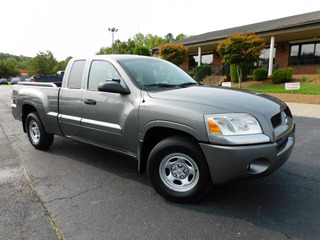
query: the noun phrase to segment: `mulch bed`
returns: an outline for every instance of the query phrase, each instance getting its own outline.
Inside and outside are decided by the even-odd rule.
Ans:
[[[301,94],[283,93],[267,93],[267,94],[275,97],[285,102],[299,103],[314,104],[320,104],[320,95],[311,95]]]

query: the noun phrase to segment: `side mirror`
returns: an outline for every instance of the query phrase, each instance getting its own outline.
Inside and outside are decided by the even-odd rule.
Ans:
[[[126,88],[122,87],[122,85],[114,81],[109,81],[101,83],[98,86],[98,90],[104,92],[118,93],[121,94],[125,95],[130,94],[130,91]]]

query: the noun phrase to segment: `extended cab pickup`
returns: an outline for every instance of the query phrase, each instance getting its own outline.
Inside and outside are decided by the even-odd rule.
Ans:
[[[295,141],[294,133],[295,126],[290,110],[285,103],[275,98],[259,93],[231,88],[203,86],[196,82],[182,70],[169,62],[155,58],[123,55],[111,55],[107,56],[98,56],[88,59],[71,59],[65,72],[61,88],[52,83],[20,83],[12,88],[12,112],[15,119],[22,121],[22,125],[32,145],[39,150],[50,147],[53,142],[54,135],[60,135],[128,155],[138,160],[139,171],[147,170],[148,176],[157,193],[172,201],[181,202],[199,201],[211,189],[212,185],[219,184],[235,179],[267,176],[286,162],[290,155]]]

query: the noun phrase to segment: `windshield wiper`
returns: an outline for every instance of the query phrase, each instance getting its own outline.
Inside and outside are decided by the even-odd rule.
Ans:
[[[178,86],[176,85],[170,84],[160,83],[156,83],[154,84],[150,84],[142,85],[143,89],[145,87],[155,87],[168,88],[172,88]]]
[[[187,83],[177,84],[178,85],[174,84],[159,83],[151,84],[147,84],[142,86],[143,88],[148,87],[154,87],[169,88],[180,87],[184,87],[194,85],[199,85],[198,83],[194,82],[185,82]]]
[[[198,83],[194,82],[187,82],[185,83],[180,84],[177,86],[182,87],[184,87],[194,85],[198,85]]]

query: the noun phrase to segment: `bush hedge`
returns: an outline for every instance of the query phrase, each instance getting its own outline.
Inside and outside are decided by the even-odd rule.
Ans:
[[[195,78],[196,76],[196,81],[200,82],[201,81],[207,76],[211,74],[211,67],[207,65],[200,65],[202,66],[197,66],[196,69]]]
[[[268,75],[268,70],[265,68],[257,68],[259,69],[255,69],[253,72],[253,79],[256,81],[262,81],[266,79],[267,79]]]
[[[230,71],[231,81],[234,83],[238,83],[239,81],[238,79],[237,68],[235,64],[231,64],[230,67]],[[242,69],[242,81],[246,81],[248,78],[247,78],[249,70],[249,65],[244,63],[243,62]]]
[[[194,76],[194,72],[188,72],[188,73],[192,78]]]
[[[273,74],[272,75],[272,82],[275,83],[282,83],[289,82],[292,78],[293,73],[292,68],[282,68],[284,69],[279,69],[275,70]]]
[[[179,66],[185,62],[187,60],[188,56],[188,49],[186,46],[178,44],[171,43],[167,43],[169,44],[159,45],[159,53],[161,58],[163,59],[171,62],[178,66]]]

